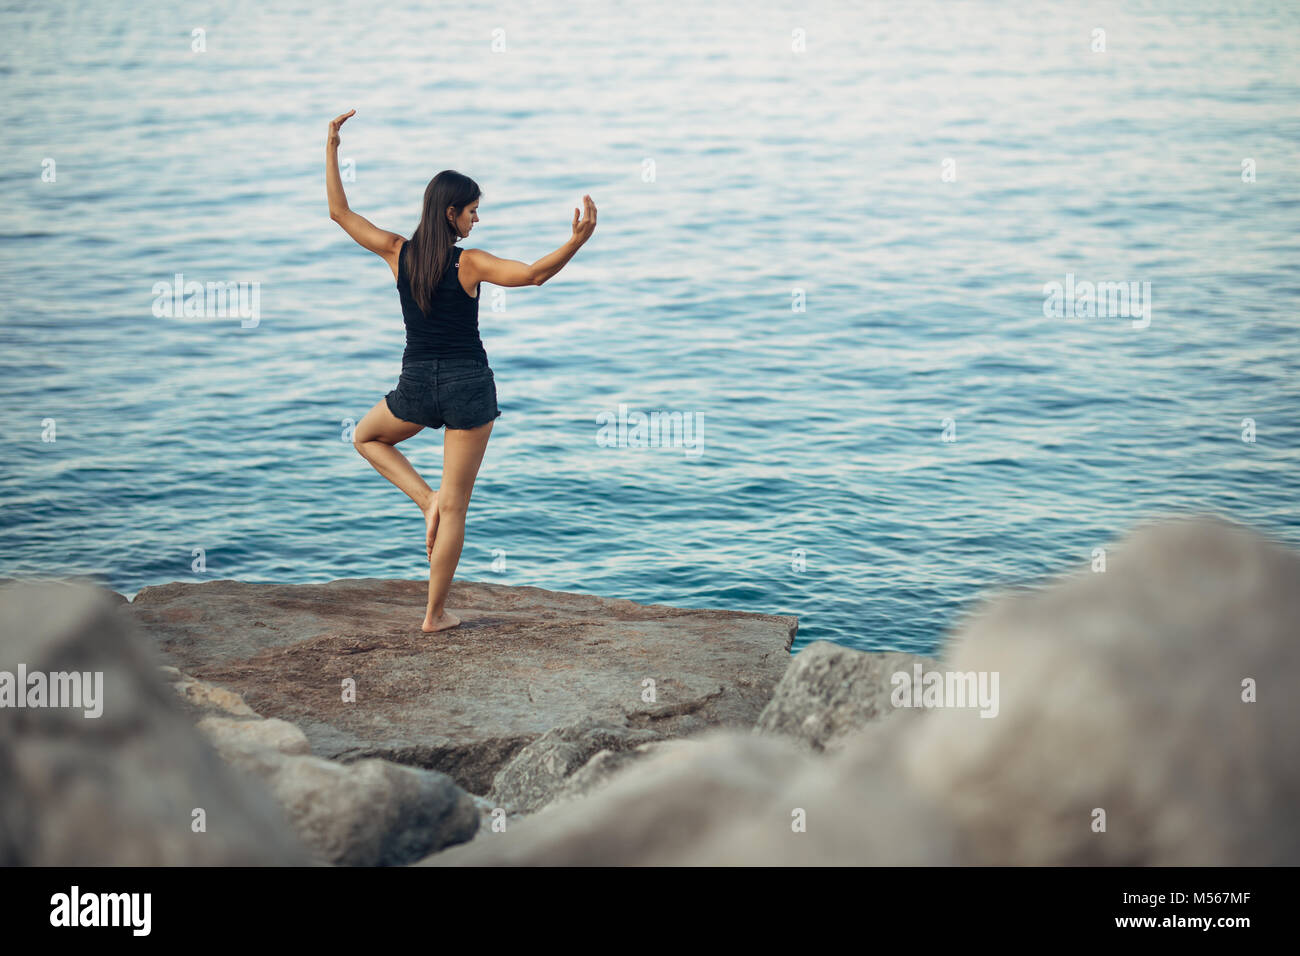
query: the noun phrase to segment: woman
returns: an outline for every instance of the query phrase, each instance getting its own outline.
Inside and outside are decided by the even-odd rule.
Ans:
[[[473,180],[449,169],[437,174],[426,187],[421,221],[410,240],[379,228],[348,208],[338,169],[339,127],[356,112],[352,109],[329,123],[326,176],[330,215],[357,243],[385,259],[395,276],[406,329],[406,345],[399,385],[365,415],[355,428],[354,445],[370,464],[420,506],[426,521],[426,550],[430,565],[428,600],[422,631],[433,632],[455,627],[461,621],[443,607],[463,545],[466,512],[472,489],[498,411],[494,379],[478,333],[477,315],[481,281],[505,287],[540,285],[560,271],[590,237],[596,225],[596,209],[589,195],[584,196],[585,218],[575,207],[571,238],[555,251],[531,264],[496,257],[482,250],[457,248],[455,241],[467,237],[478,218],[480,190]],[[440,488],[434,492],[395,445],[425,428],[446,427]]]

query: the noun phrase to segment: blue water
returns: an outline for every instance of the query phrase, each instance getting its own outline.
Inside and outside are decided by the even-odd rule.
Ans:
[[[92,574],[124,593],[171,580],[323,581],[341,577],[424,577],[423,523],[417,509],[355,453],[346,429],[397,382],[404,334],[391,272],[328,219],[322,175],[327,121],[352,107],[339,156],[356,164],[349,204],[382,227],[410,235],[428,178],[448,166],[473,176],[485,190],[469,246],[532,261],[563,243],[583,192],[600,206],[595,238],[545,287],[485,293],[480,323],[502,407],[474,493],[459,576],[672,604],[798,614],[800,639],[927,652],[988,589],[1086,565],[1097,548],[1148,516],[1212,509],[1300,547],[1300,240],[1300,8],[1288,3],[1032,4],[677,4],[467,4],[436,10],[405,0],[373,8],[316,0],[292,4],[55,3],[3,9],[0,282],[0,575]],[[1121,317],[1045,317],[1043,285],[1077,279],[1151,283],[1150,326]],[[155,317],[153,285],[185,279],[260,283],[259,324],[229,316]],[[628,409],[691,413],[703,424],[701,450],[599,446],[597,415]],[[442,435],[427,431],[401,446],[436,488]],[[1106,52],[1091,51],[1093,28],[1106,30]]]

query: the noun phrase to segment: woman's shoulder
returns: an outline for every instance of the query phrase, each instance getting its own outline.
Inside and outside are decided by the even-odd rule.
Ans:
[[[484,251],[476,248],[461,249],[460,247],[456,247],[459,254],[456,261],[456,265],[463,268],[472,273],[479,269],[482,265],[483,261]]]
[[[390,259],[390,265],[393,265],[395,278],[396,282],[400,285],[405,271],[404,267],[405,251],[410,242],[406,238],[399,236],[400,242],[396,247],[395,260],[395,265]]]

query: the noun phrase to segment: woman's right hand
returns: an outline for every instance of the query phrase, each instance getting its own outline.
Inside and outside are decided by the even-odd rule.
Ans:
[[[596,207],[589,194],[584,196],[585,218],[580,220],[579,211],[576,207],[574,213],[572,238],[578,241],[579,246],[583,244],[591,237],[596,225]]]
[[[328,131],[327,144],[330,147],[337,147],[340,143],[339,129],[343,123],[355,113],[355,108],[339,116],[330,122]]]

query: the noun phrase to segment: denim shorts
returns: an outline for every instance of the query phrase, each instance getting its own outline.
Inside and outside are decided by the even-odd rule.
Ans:
[[[502,415],[498,407],[493,372],[488,366],[474,359],[456,358],[413,362],[403,367],[397,387],[386,395],[387,408],[399,419],[433,428],[468,429],[483,425]]]

